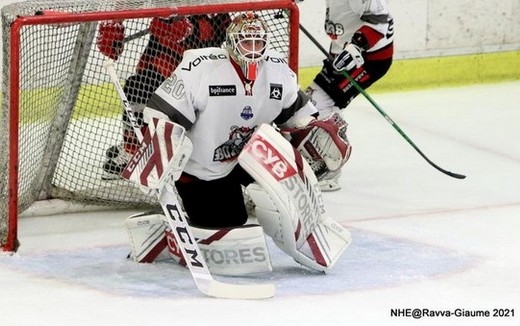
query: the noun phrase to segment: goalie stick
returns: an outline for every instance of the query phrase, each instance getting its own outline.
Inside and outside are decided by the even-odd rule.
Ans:
[[[372,105],[392,126],[417,152],[432,166],[439,171],[453,178],[462,179],[467,177],[464,175],[448,171],[440,167],[428,158],[408,136],[404,132],[382,109],[370,96],[347,72],[343,70],[342,73],[351,83]],[[308,37],[311,42],[315,44],[318,49],[332,62],[334,60],[331,56],[311,34],[300,24],[299,27],[302,32]]]
[[[180,203],[171,185],[167,183],[159,191],[158,198],[164,213],[168,218],[169,223],[176,240],[180,247],[185,259],[190,272],[198,289],[207,296],[219,298],[236,299],[263,299],[273,297],[275,292],[275,288],[273,284],[237,284],[225,283],[215,280],[212,276],[208,268],[201,251],[197,244],[187,221],[187,215]],[[112,60],[106,59],[104,66],[123,104],[124,109],[127,115],[136,135],[140,143],[143,139],[143,134],[138,126],[137,119],[129,103],[121,85]]]

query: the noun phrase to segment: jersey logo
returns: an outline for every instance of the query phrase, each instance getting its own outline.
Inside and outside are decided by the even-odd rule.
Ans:
[[[220,86],[215,85],[215,86],[210,85],[209,88],[209,96],[236,96],[237,92],[237,90],[236,85],[218,85]]]
[[[252,118],[253,116],[252,108],[249,106],[245,106],[240,114],[241,118],[245,120],[248,120]]]
[[[261,167],[274,178],[278,182],[280,182],[294,176],[298,173],[289,161],[290,157],[284,155],[279,152],[277,147],[272,144],[268,139],[266,139],[258,133],[253,135],[250,141],[249,141],[244,149],[259,166]]]
[[[249,140],[255,129],[255,127],[252,128],[243,126],[241,127],[235,125],[230,128],[229,139],[225,141],[225,142],[214,150],[213,161],[220,162],[232,160],[236,158],[240,153],[245,145]]]
[[[225,54],[220,54],[210,53],[212,54],[208,55],[203,54],[188,63],[188,67],[181,67],[182,70],[191,71],[193,67],[194,68],[201,64],[203,61],[212,60],[227,60],[228,58],[229,57]]]
[[[281,84],[270,84],[270,92],[269,99],[281,100],[282,98],[283,92],[283,88]]]

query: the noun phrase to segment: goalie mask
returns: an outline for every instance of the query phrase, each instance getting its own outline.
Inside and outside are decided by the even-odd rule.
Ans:
[[[245,77],[249,80],[256,80],[258,63],[264,60],[264,54],[268,45],[268,29],[266,23],[256,14],[252,12],[247,12],[236,17],[227,29],[226,40],[226,47],[232,59],[240,66]]]

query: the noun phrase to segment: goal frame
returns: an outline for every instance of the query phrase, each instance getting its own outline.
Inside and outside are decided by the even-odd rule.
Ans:
[[[265,0],[267,1],[233,3],[231,9],[228,4],[216,4],[193,5],[188,3],[184,6],[169,8],[141,9],[118,11],[107,11],[76,13],[70,13],[55,15],[18,16],[10,26],[9,41],[9,65],[10,77],[8,82],[9,88],[7,93],[8,99],[3,99],[9,107],[9,133],[8,137],[9,143],[6,147],[9,154],[7,161],[7,187],[6,191],[7,201],[6,213],[7,223],[7,236],[4,244],[0,241],[2,252],[16,252],[18,248],[19,186],[19,158],[20,98],[20,73],[21,31],[24,26],[33,25],[49,25],[83,23],[107,20],[120,20],[154,17],[166,17],[172,15],[188,15],[227,12],[231,10],[235,12],[253,10],[285,9],[291,13],[288,17],[290,28],[297,30],[299,25],[299,9],[293,0]],[[290,50],[287,57],[290,68],[296,73],[298,68],[298,32],[290,32],[289,37]]]

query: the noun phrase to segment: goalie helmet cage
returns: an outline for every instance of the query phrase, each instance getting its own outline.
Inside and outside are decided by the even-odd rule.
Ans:
[[[146,0],[71,0],[65,1],[33,0],[6,5],[2,9],[3,57],[2,88],[2,107],[0,119],[0,152],[9,154],[0,156],[0,244],[3,251],[16,252],[18,245],[18,217],[36,201],[54,199],[87,205],[118,207],[136,207],[156,206],[157,198],[145,195],[133,184],[125,180],[106,181],[101,179],[106,149],[122,142],[122,105],[103,67],[104,56],[98,51],[96,44],[99,22],[111,20],[122,20],[125,27],[124,51],[116,62],[116,69],[123,80],[135,73],[136,66],[149,38],[147,31],[149,22],[154,17],[185,16],[227,13],[232,17],[243,11],[254,10],[268,23],[271,35],[271,46],[286,56],[290,66],[296,73],[298,65],[298,39],[299,11],[293,0],[250,0],[246,2],[239,0]]]

